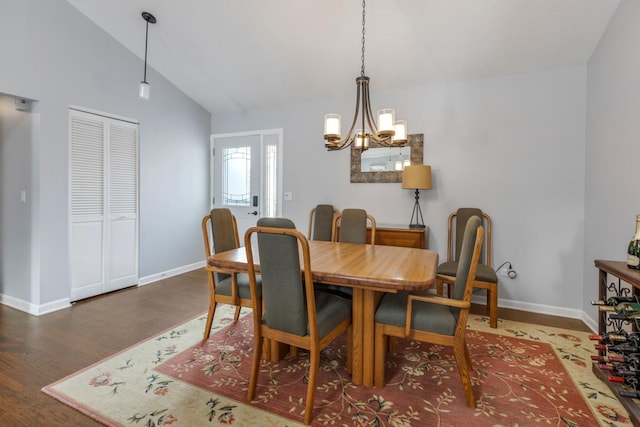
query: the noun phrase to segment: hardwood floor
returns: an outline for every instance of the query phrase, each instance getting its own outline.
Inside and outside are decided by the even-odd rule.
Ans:
[[[78,302],[68,309],[37,317],[5,306],[0,305],[0,425],[15,426],[96,426],[101,425],[41,392],[42,387],[96,362],[151,336],[207,310],[208,304],[208,286],[204,270],[198,270],[148,285],[124,290]],[[585,331],[590,331],[580,320],[567,319],[499,308],[499,317],[521,321]],[[484,306],[473,306],[472,312],[484,313]]]

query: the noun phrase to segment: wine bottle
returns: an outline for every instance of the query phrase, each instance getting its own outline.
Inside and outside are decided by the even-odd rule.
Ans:
[[[634,237],[630,242],[628,246],[627,259],[627,267],[634,269],[640,269],[640,215],[637,215],[636,220],[636,229]]]
[[[633,369],[629,369],[625,367],[621,368],[618,368],[617,371],[618,375],[622,377],[640,377],[640,370]]]
[[[629,336],[624,334],[607,333],[601,335],[597,335],[593,334],[588,336],[590,340],[598,341],[602,343],[621,343],[626,342],[630,340]]]
[[[612,296],[605,300],[601,300],[591,301],[591,305],[612,306],[616,306],[621,303],[628,302],[637,302],[636,297],[630,296]]]
[[[606,363],[624,363],[625,361],[625,357],[623,356],[617,356],[611,355],[607,356],[597,355],[591,355],[591,360],[595,362]]]
[[[623,384],[625,384],[629,386],[634,388],[634,390],[638,390],[640,387],[640,378],[638,377],[633,376],[625,377],[609,375],[611,376],[608,376],[608,381]]]
[[[613,312],[624,315],[629,318],[640,317],[640,303],[636,302],[623,302],[614,306],[604,305],[599,305],[599,311],[603,312],[604,311]]]
[[[620,396],[630,398],[640,399],[640,392],[636,391],[625,391],[621,390],[619,393]]]
[[[626,343],[614,345],[606,345],[606,350],[612,352],[627,355],[632,353],[636,353],[640,352],[640,344],[631,342],[633,343]],[[601,350],[601,347],[596,349]]]

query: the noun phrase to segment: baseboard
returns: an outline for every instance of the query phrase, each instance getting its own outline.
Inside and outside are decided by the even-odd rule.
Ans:
[[[591,330],[597,330],[597,324],[584,310],[540,304],[511,300],[502,299],[498,298],[498,307],[518,310],[536,313],[539,314],[544,314],[582,320]],[[486,295],[472,295],[472,302],[477,304],[486,305]]]
[[[32,315],[39,316],[70,307],[70,299],[66,298],[39,305],[6,295],[0,294],[0,304],[5,305]]]
[[[138,286],[142,286],[175,276],[205,267],[207,262],[203,261],[184,266],[147,276],[139,278]]]

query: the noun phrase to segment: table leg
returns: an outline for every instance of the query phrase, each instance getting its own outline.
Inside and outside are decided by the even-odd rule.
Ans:
[[[359,288],[353,288],[352,303],[352,380],[353,384],[358,385],[362,384],[363,378],[363,317],[364,295],[364,290]]]
[[[362,352],[363,356],[362,365],[362,384],[370,387],[374,385],[374,378],[375,326],[375,312],[378,304],[384,293],[371,290],[364,290],[363,303],[363,327]]]

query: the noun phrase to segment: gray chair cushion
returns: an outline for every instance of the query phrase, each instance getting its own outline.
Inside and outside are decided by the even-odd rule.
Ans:
[[[315,292],[316,311],[319,339],[321,339],[345,320],[351,317],[351,309],[352,305],[350,301],[335,295],[325,292]],[[306,333],[309,333],[308,328]]]
[[[456,211],[455,224],[455,254],[454,261],[458,261],[460,257],[461,248],[464,236],[465,229],[468,221],[472,216],[477,216],[482,220],[483,216],[482,211],[476,208],[460,208]],[[481,254],[480,261],[481,263],[484,258]]]
[[[450,307],[441,305],[421,302],[414,302],[412,313],[411,328],[416,330],[427,331],[445,335],[453,335],[455,331],[457,319]],[[400,292],[396,294],[385,294],[380,303],[375,315],[375,322],[382,323],[399,327],[405,327],[406,321],[406,314],[408,295],[406,292]]]
[[[498,278],[496,273],[494,269],[490,267],[480,263],[477,267],[476,276],[476,280],[480,281],[496,283],[498,282]],[[441,274],[455,277],[457,272],[458,264],[457,262],[446,262],[438,266],[437,270],[437,274]]]
[[[249,278],[248,274],[244,273],[238,273],[237,276],[238,296],[242,299],[251,299],[250,289]],[[217,283],[216,288],[216,293],[221,295],[232,296],[232,289],[231,291],[232,284],[232,279],[229,275],[229,277]],[[261,276],[257,275],[256,278],[258,296],[261,297]]]
[[[312,240],[327,241],[331,241],[332,237],[332,229],[334,213],[334,205],[318,204],[314,213],[313,223]]]
[[[366,211],[362,209],[344,209],[341,214],[340,223],[339,242],[356,243],[366,243],[367,217]]]

